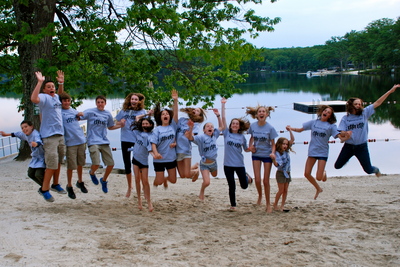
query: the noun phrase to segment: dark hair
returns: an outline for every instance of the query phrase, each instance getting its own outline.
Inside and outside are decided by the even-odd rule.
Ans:
[[[235,120],[239,121],[239,128],[238,133],[240,134],[246,131],[250,128],[250,123],[247,119],[243,118],[233,118],[230,123],[228,129],[229,127],[229,132],[232,133],[231,126],[233,121]]]
[[[62,103],[62,100],[66,100],[67,99],[71,100],[71,97],[68,93],[64,92],[60,94],[59,93],[59,98]]]
[[[97,102],[98,99],[101,99],[105,101],[106,102],[107,102],[106,97],[102,95],[100,95],[96,97],[95,101]]]
[[[162,125],[162,122],[161,115],[163,111],[167,111],[168,112],[170,117],[169,124],[171,123],[174,115],[174,112],[172,110],[166,109],[161,109],[161,107],[160,103],[157,103],[154,110],[154,118],[158,126]]]
[[[331,115],[327,121],[331,124],[337,123],[336,122],[337,120],[335,115],[334,112],[333,108],[327,105],[323,105],[319,106],[319,107],[317,111],[318,118],[319,120],[324,110],[328,108],[331,109],[332,112]]]
[[[122,110],[140,110],[144,109],[144,105],[145,97],[143,94],[139,93],[131,93],[127,95],[124,101],[122,108]],[[137,96],[139,98],[139,102],[138,102],[136,107],[132,107],[130,101],[133,95]]]
[[[354,101],[356,100],[360,100],[362,104],[363,102],[364,101],[360,98],[351,97],[346,103],[346,112],[349,114],[353,114],[353,111],[355,115],[361,115],[363,111],[363,107],[361,106],[359,110],[355,110],[354,105]]]
[[[155,125],[154,121],[149,118],[151,117],[144,117],[137,121],[134,121],[131,126],[131,130],[135,130],[136,129],[142,132],[144,131],[142,126],[142,122],[144,121],[148,121],[149,122],[151,126],[151,130],[150,130],[151,132],[154,128],[154,124]]]
[[[32,122],[27,120],[23,120],[20,124],[20,125],[24,124],[28,124],[29,126],[33,126],[33,123]]]

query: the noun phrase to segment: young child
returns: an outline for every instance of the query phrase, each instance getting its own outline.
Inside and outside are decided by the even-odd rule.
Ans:
[[[325,105],[321,105],[317,111],[318,118],[304,123],[302,128],[293,128],[289,125],[287,129],[296,132],[301,132],[305,130],[311,130],[311,139],[309,144],[308,155],[306,162],[304,174],[309,181],[316,189],[316,193],[314,199],[323,191],[311,173],[314,165],[318,161],[316,180],[325,182],[327,180],[327,176],[325,170],[326,163],[329,155],[329,145],[328,141],[331,136],[335,138],[340,137],[336,124],[336,116],[332,107]]]
[[[108,193],[107,179],[114,166],[114,162],[111,151],[110,142],[107,137],[107,130],[113,130],[121,128],[121,123],[114,124],[113,118],[111,114],[108,110],[105,110],[106,102],[106,98],[100,95],[95,98],[96,108],[92,108],[84,111],[81,119],[87,120],[87,143],[89,150],[92,163],[89,173],[92,181],[95,185],[100,184],[95,174],[100,165],[100,155],[106,167],[106,168],[102,178],[99,179],[102,186],[102,190],[104,193]]]
[[[148,159],[149,151],[151,151],[151,145],[149,141],[150,136],[154,127],[154,122],[149,118],[145,117],[140,119],[132,124],[132,130],[135,136],[135,146],[132,148],[133,154],[132,162],[135,179],[136,190],[138,199],[138,206],[139,210],[142,210],[141,187],[141,182],[143,187],[144,195],[148,205],[148,209],[151,213],[153,211],[153,207],[150,196],[150,187],[148,177]]]
[[[182,117],[178,119],[178,112],[174,113],[174,118],[177,123],[176,143],[177,163],[177,167],[180,178],[191,178],[193,182],[197,180],[199,176],[198,164],[192,165],[191,161],[192,155],[192,146],[190,141],[186,138],[185,134],[189,129],[188,123],[189,119],[194,122],[194,128],[193,130],[194,134],[198,134],[200,124],[203,123],[206,117],[204,109],[198,108],[193,108],[187,107],[185,108],[181,108],[180,111],[186,113],[189,117]],[[172,97],[177,103],[178,99],[178,93],[174,90],[172,93]]]
[[[379,168],[372,166],[368,148],[368,118],[374,114],[376,108],[380,106],[385,101],[388,96],[396,91],[396,89],[400,87],[400,84],[396,84],[388,91],[372,104],[368,106],[364,109],[362,105],[363,101],[359,98],[351,98],[347,101],[346,106],[347,114],[343,116],[338,129],[345,133],[350,137],[346,140],[334,166],[336,169],[340,169],[349,161],[352,156],[356,156],[362,166],[363,170],[368,174],[374,173],[378,178],[381,174]]]
[[[166,189],[168,186],[168,181],[174,184],[177,180],[176,173],[176,149],[175,151],[176,143],[176,122],[173,120],[174,114],[177,110],[177,104],[175,100],[173,110],[165,109],[161,110],[159,103],[154,110],[154,117],[157,125],[150,136],[150,141],[153,153],[153,163],[156,175],[155,174],[154,187],[163,184]],[[168,174],[166,178],[164,174],[165,170],[166,170]]]
[[[145,98],[143,94],[139,93],[129,93],[125,99],[121,111],[116,115],[116,120],[122,123],[121,134],[121,148],[124,165],[125,173],[128,185],[126,196],[128,199],[131,193],[132,187],[132,178],[131,157],[131,153],[130,148],[134,146],[136,141],[135,136],[131,130],[131,126],[136,120],[136,116],[146,114],[144,107]]]
[[[18,132],[8,133],[3,132],[5,131],[0,131],[0,135],[5,136],[10,136],[20,138],[18,139],[27,141],[30,147],[32,152],[31,154],[32,158],[29,164],[27,173],[29,178],[36,182],[41,188],[42,186],[44,177],[45,169],[46,169],[44,151],[43,147],[43,143],[39,131],[35,130],[32,121],[22,121],[20,125],[22,130]],[[54,201],[51,196],[47,201]]]
[[[201,157],[200,166],[200,171],[203,177],[203,181],[200,192],[199,197],[200,201],[204,201],[205,197],[205,190],[210,184],[210,174],[214,177],[216,177],[218,173],[217,158],[217,153],[218,149],[217,146],[216,141],[220,135],[220,132],[224,130],[225,126],[223,122],[225,119],[225,105],[226,99],[223,98],[221,101],[222,107],[222,120],[218,110],[219,109],[213,109],[214,113],[218,119],[218,129],[214,129],[213,124],[209,122],[204,125],[202,134],[193,135],[194,122],[190,120],[188,121],[189,129],[185,134],[188,139],[193,142],[198,146],[198,150]]]
[[[262,196],[261,175],[261,166],[263,163],[264,171],[264,176],[263,180],[266,202],[266,211],[271,214],[272,210],[270,200],[270,174],[272,165],[272,161],[275,157],[275,139],[278,135],[275,129],[271,124],[267,123],[266,119],[270,116],[270,111],[275,109],[271,107],[261,106],[254,107],[247,107],[246,113],[252,116],[253,119],[257,119],[257,121],[251,124],[248,132],[251,136],[249,142],[249,148],[252,152],[252,160],[256,186],[258,193],[257,205],[261,205]]]
[[[67,177],[67,187],[66,187],[68,195],[72,200],[76,198],[73,188],[72,183],[73,170],[77,170],[78,180],[75,185],[80,189],[82,193],[88,193],[83,181],[83,167],[86,162],[86,138],[82,129],[79,123],[79,117],[83,115],[83,113],[71,108],[71,96],[64,92],[59,95],[62,105],[62,112],[64,132],[64,136],[66,148]]]
[[[294,150],[291,148],[294,142],[294,137],[290,127],[286,127],[290,134],[290,140],[284,137],[281,137],[277,140],[276,145],[275,159],[273,159],[273,164],[277,167],[276,176],[277,183],[278,187],[278,191],[275,197],[274,210],[279,211],[283,211],[287,196],[289,184],[291,180],[290,170],[291,172],[290,164],[290,157],[289,152]],[[282,196],[281,206],[278,209],[278,203],[281,196]]]
[[[39,106],[41,117],[40,133],[42,138],[45,154],[45,158],[46,168],[42,186],[38,192],[43,196],[46,201],[52,202],[55,201],[49,191],[50,189],[64,195],[67,193],[60,185],[58,181],[59,177],[61,163],[65,155],[64,134],[61,111],[61,103],[58,96],[55,92],[55,85],[53,81],[45,81],[45,78],[41,72],[35,72],[37,80],[37,84],[31,95],[31,101]],[[64,74],[61,70],[57,71],[58,95],[64,91]],[[50,187],[50,183],[53,176],[53,183]],[[40,92],[43,84],[43,93]]]
[[[249,129],[250,125],[249,121],[243,118],[235,118],[231,120],[229,127],[223,130],[224,140],[224,172],[228,183],[229,189],[229,196],[231,207],[229,209],[233,211],[236,210],[236,182],[234,178],[235,173],[237,174],[242,189],[247,189],[248,185],[252,183],[252,179],[246,172],[242,150],[246,152],[250,152],[247,145],[247,141],[243,133]],[[224,125],[226,125],[226,120],[223,120]]]

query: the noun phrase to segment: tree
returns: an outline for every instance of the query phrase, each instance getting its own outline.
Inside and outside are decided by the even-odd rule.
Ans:
[[[124,93],[139,91],[143,93],[151,100],[166,103],[170,100],[169,91],[173,88],[186,88],[179,95],[190,104],[196,104],[202,100],[209,106],[217,93],[228,97],[236,90],[234,85],[244,79],[244,75],[238,72],[241,63],[257,54],[257,49],[243,38],[243,34],[249,34],[251,38],[256,38],[260,32],[271,31],[280,18],[258,17],[252,9],[244,10],[245,3],[262,4],[261,0],[207,0],[203,1],[195,0],[142,0],[131,2],[126,6],[119,6],[111,0],[102,1],[90,0],[67,0],[63,1],[47,0],[36,1],[30,0],[0,0],[1,59],[0,72],[13,80],[0,86],[0,92],[10,90],[23,94],[20,109],[24,111],[25,119],[34,121],[36,126],[40,125],[38,116],[33,113],[34,108],[29,98],[36,83],[34,71],[41,70],[45,76],[53,76],[59,68],[66,73],[66,87],[77,100],[99,94]],[[155,88],[147,86],[150,80],[155,84]],[[161,84],[158,78],[159,74],[164,75]]]

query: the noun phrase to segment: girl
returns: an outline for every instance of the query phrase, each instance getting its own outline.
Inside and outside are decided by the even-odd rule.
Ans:
[[[205,190],[210,184],[210,174],[214,177],[216,177],[218,173],[217,158],[217,152],[218,150],[216,142],[220,134],[225,128],[223,121],[225,118],[225,106],[226,100],[224,97],[221,101],[222,107],[222,120],[218,110],[219,109],[213,109],[214,113],[218,119],[218,129],[214,129],[213,123],[206,123],[203,128],[203,134],[193,135],[194,122],[190,120],[188,121],[189,129],[185,134],[188,139],[193,142],[198,146],[199,153],[201,157],[200,166],[200,171],[203,177],[203,181],[200,192],[199,197],[200,201],[204,201],[205,197]]]
[[[189,118],[183,117],[178,119],[178,113],[174,113],[174,118],[177,123],[177,137],[176,141],[177,163],[177,167],[180,178],[191,178],[193,182],[197,180],[199,176],[198,164],[191,166],[191,154],[192,146],[190,141],[185,137],[185,133],[189,128],[188,123],[189,119],[194,122],[194,134],[198,133],[200,124],[203,123],[206,117],[204,109],[198,108],[187,108],[189,107],[180,109],[180,111],[186,113]],[[178,94],[174,89],[172,97],[177,103],[178,99]]]
[[[138,199],[138,206],[139,210],[142,210],[141,187],[141,182],[143,186],[144,196],[148,205],[148,209],[151,213],[153,210],[153,206],[150,197],[150,187],[148,179],[148,159],[149,151],[151,151],[151,146],[148,140],[154,127],[154,122],[149,118],[144,117],[138,120],[132,124],[132,130],[135,136],[136,144],[132,149],[133,153],[132,161],[135,178],[135,182],[137,195]]]
[[[146,112],[144,109],[144,104],[145,98],[143,94],[137,93],[130,93],[125,99],[121,111],[116,115],[116,120],[122,123],[121,134],[121,148],[124,165],[125,173],[128,185],[126,196],[128,198],[130,197],[132,186],[132,180],[131,157],[131,153],[129,149],[134,146],[136,141],[135,136],[131,130],[131,126],[135,121],[136,116],[146,114]]]
[[[368,135],[368,118],[374,114],[376,108],[382,104],[390,94],[395,92],[400,86],[400,84],[396,84],[388,91],[372,104],[363,109],[362,104],[362,100],[359,98],[351,98],[348,100],[346,105],[347,113],[342,119],[339,125],[339,129],[350,137],[348,139],[345,143],[334,165],[336,169],[342,168],[348,161],[351,157],[355,155],[361,164],[365,172],[369,174],[374,173],[378,178],[381,174],[378,168],[373,166],[372,167],[367,143]]]
[[[314,177],[311,174],[314,165],[318,161],[316,177],[317,181],[327,181],[327,176],[325,170],[326,163],[328,158],[329,150],[329,145],[328,143],[330,136],[337,138],[339,135],[336,125],[336,118],[333,109],[329,106],[323,105],[318,108],[317,114],[318,118],[304,123],[302,128],[293,128],[288,126],[289,131],[300,132],[307,130],[311,130],[311,138],[308,151],[308,156],[305,167],[304,175],[316,189],[316,193],[314,199],[318,198],[319,193],[323,192],[322,188],[318,184]]]
[[[154,158],[153,163],[156,174],[154,182],[154,187],[163,184],[166,189],[168,186],[168,181],[172,183],[176,183],[176,152],[175,148],[176,144],[176,123],[173,119],[175,112],[178,112],[177,101],[174,101],[174,110],[164,109],[162,111],[158,103],[154,111],[154,115],[157,125],[150,138],[150,141],[152,148]],[[168,176],[164,176],[164,170],[167,170]]]
[[[262,197],[261,176],[261,163],[264,167],[264,176],[263,180],[266,202],[266,211],[271,214],[272,210],[270,203],[270,173],[272,165],[272,161],[275,157],[275,139],[278,135],[274,127],[265,121],[269,116],[271,110],[275,110],[271,107],[259,106],[255,108],[247,107],[246,113],[251,115],[253,119],[257,119],[257,122],[255,122],[250,125],[249,134],[251,134],[249,142],[249,148],[252,153],[252,159],[255,178],[255,182],[258,193],[257,205],[261,204]]]
[[[229,128],[223,130],[224,140],[224,172],[228,183],[229,189],[229,195],[231,207],[230,206],[231,211],[236,210],[236,198],[235,194],[236,188],[236,183],[234,177],[234,172],[238,176],[241,188],[244,189],[248,188],[249,183],[252,183],[252,179],[246,172],[244,161],[244,158],[242,152],[242,147],[245,152],[250,152],[247,145],[247,141],[243,133],[249,129],[250,125],[249,121],[245,119],[241,118],[233,118],[230,123]],[[223,122],[226,128],[226,120],[223,118]]]
[[[283,211],[285,203],[287,196],[289,184],[291,182],[290,169],[290,157],[289,152],[292,151],[292,145],[294,142],[294,137],[291,130],[287,125],[286,129],[290,132],[290,140],[284,137],[281,137],[277,140],[276,145],[275,159],[273,161],[274,165],[277,167],[276,176],[277,183],[278,187],[278,191],[275,198],[274,206],[274,210],[279,211]],[[281,196],[282,196],[281,206],[278,209],[278,203]]]

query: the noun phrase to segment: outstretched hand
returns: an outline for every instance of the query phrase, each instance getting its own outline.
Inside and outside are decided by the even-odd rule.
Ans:
[[[43,82],[45,79],[45,75],[44,77],[40,71],[36,71],[38,72],[35,72],[36,77],[39,82]]]
[[[60,84],[64,83],[64,72],[62,70],[58,70],[57,72],[57,76],[56,78],[58,83],[62,83]]]

